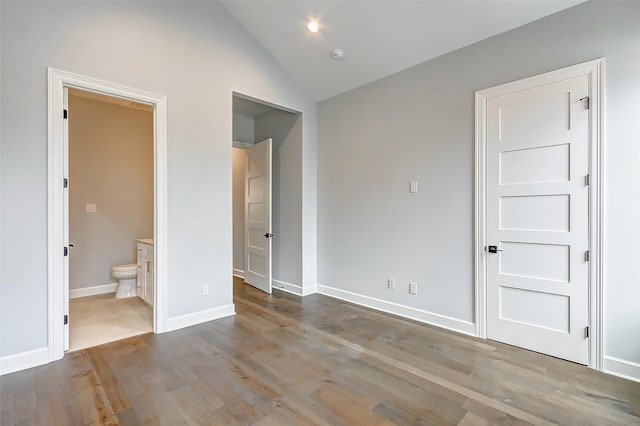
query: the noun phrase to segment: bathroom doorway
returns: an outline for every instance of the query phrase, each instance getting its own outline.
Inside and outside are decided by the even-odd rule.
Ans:
[[[234,92],[232,99],[233,112],[232,166],[233,176],[233,272],[235,285],[251,285],[269,294],[274,289],[300,294],[301,270],[301,218],[302,192],[300,184],[301,178],[302,117],[301,113]]]
[[[49,361],[61,359],[70,346],[70,321],[69,303],[71,299],[69,278],[71,250],[82,249],[69,240],[69,193],[74,184],[69,178],[69,119],[71,115],[69,109],[69,89],[77,89],[90,93],[84,96],[104,95],[126,102],[130,106],[151,106],[153,118],[152,138],[153,148],[153,253],[146,252],[145,271],[151,271],[151,276],[145,274],[144,279],[151,285],[149,296],[153,302],[152,332],[161,333],[167,330],[166,270],[167,260],[166,238],[168,225],[167,220],[167,97],[78,74],[52,68],[48,68],[48,237],[48,331]],[[95,213],[104,212],[97,203],[85,201],[82,205],[84,219],[95,219]],[[139,246],[134,238],[133,244],[136,251],[124,265],[135,262]],[[116,284],[116,280],[111,273],[107,279],[112,282],[90,286],[99,288],[105,285]],[[110,226],[113,233],[119,232],[118,226]]]
[[[67,350],[74,351],[153,331],[154,177],[154,113],[152,105],[74,88],[67,88],[68,161],[68,220],[69,338]]]

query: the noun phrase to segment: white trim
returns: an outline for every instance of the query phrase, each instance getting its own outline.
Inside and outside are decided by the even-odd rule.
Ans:
[[[240,270],[240,269],[233,268],[233,276],[235,276],[244,279],[244,270]]]
[[[604,58],[595,60],[479,91],[475,95],[475,177],[474,210],[475,241],[474,248],[475,286],[475,313],[476,335],[486,339],[486,258],[484,250],[486,243],[486,103],[489,98],[568,78],[584,75],[590,75],[590,88],[589,93],[592,112],[591,120],[590,171],[589,229],[590,235],[590,253],[591,257],[589,290],[590,296],[589,316],[591,337],[589,348],[589,367],[599,370],[603,370],[603,298],[602,289],[604,262],[603,250],[604,166]]]
[[[304,284],[302,291],[302,296],[306,296],[317,293],[318,291],[318,284],[314,283],[309,283],[305,285]]]
[[[235,308],[234,303],[217,307],[183,315],[167,319],[167,331],[172,331],[199,324],[225,317],[235,315]]]
[[[633,381],[640,382],[640,363],[630,361],[609,356],[605,356],[604,359],[603,371],[607,373]]]
[[[317,293],[343,300],[380,311],[436,326],[471,336],[475,336],[475,327],[474,323],[443,315],[394,303],[371,297],[319,284],[317,284]]]
[[[286,282],[280,280],[272,279],[272,288],[283,291],[300,296],[304,295],[303,294],[301,285],[297,285]]]
[[[44,347],[39,349],[19,353],[0,358],[0,375],[3,375],[37,366],[46,364],[50,361],[49,356],[49,347]]]
[[[127,99],[154,106],[154,152],[155,176],[154,195],[155,207],[154,214],[155,262],[154,269],[155,273],[154,332],[158,333],[166,331],[167,327],[167,233],[167,97],[84,76],[48,67],[48,256],[48,345],[50,361],[62,358],[64,354],[64,328],[63,324],[65,279],[61,251],[64,244],[63,229],[64,223],[63,214],[64,210],[62,181],[64,177],[64,161],[63,157],[64,141],[63,128],[64,124],[62,116],[64,87],[70,87]]]
[[[70,299],[90,296],[111,293],[117,290],[118,283],[111,283],[107,284],[74,289],[69,290],[69,297]]]

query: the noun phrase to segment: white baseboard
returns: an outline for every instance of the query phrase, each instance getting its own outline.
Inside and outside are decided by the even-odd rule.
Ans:
[[[476,336],[474,323],[435,313],[410,307],[355,293],[318,284],[317,289],[318,293],[374,309],[417,321],[429,324],[471,336]]]
[[[302,292],[302,296],[305,296],[313,294],[318,292],[318,285],[315,283],[311,284],[309,284],[305,285]]]
[[[293,284],[278,280],[273,279],[272,284],[273,288],[293,294],[300,296],[302,296],[302,287],[298,285]]]
[[[22,370],[46,364],[50,361],[49,357],[50,355],[48,347],[37,349],[3,357],[0,357],[0,375],[3,375]]]
[[[115,292],[119,283],[112,283],[108,284],[82,288],[74,289],[69,290],[69,296],[71,299],[76,298],[89,296],[110,293]]]
[[[242,270],[233,268],[233,275],[240,278],[244,279],[244,271]]]
[[[200,311],[167,319],[167,327],[166,331],[172,331],[210,321],[229,316],[235,315],[235,308],[234,303]]]
[[[306,286],[303,288],[302,286],[285,282],[280,280],[273,279],[272,282],[273,288],[293,294],[300,296],[306,296],[317,292],[316,286],[315,284]]]
[[[608,356],[605,355],[604,360],[604,372],[630,380],[640,382],[640,363],[630,361]]]

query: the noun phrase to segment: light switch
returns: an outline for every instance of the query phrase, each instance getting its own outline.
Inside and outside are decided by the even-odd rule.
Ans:
[[[86,204],[86,213],[95,213],[97,210],[97,208],[95,204]]]
[[[410,192],[413,193],[417,193],[418,191],[418,181],[411,181],[410,184]]]

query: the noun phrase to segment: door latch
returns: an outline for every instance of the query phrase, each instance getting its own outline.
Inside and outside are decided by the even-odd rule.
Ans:
[[[270,233],[265,233],[264,236],[266,238],[270,238],[274,237],[274,234]]]

